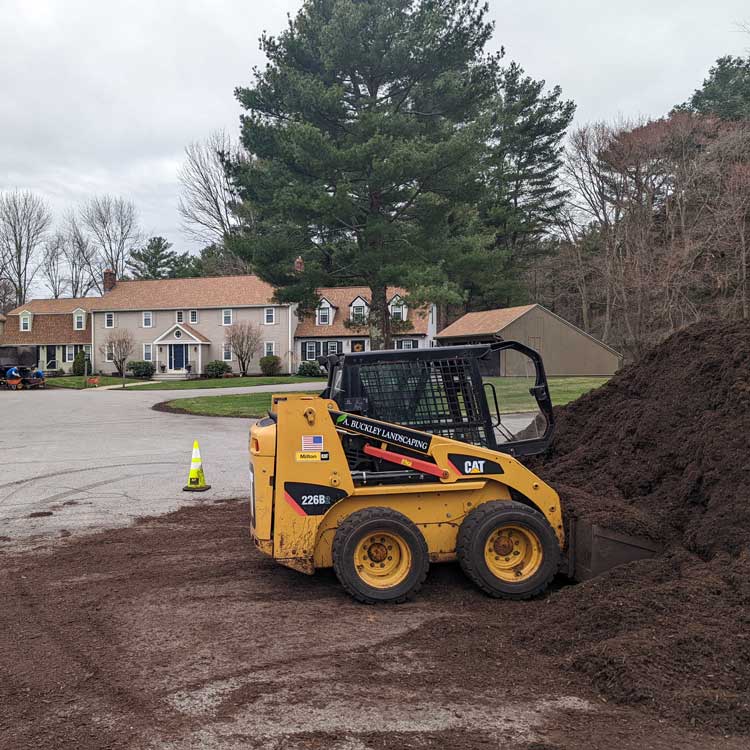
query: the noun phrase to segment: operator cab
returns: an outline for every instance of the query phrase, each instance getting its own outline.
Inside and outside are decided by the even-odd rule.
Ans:
[[[321,397],[333,399],[342,411],[357,414],[507,453],[516,457],[534,455],[546,450],[552,437],[554,417],[542,359],[536,351],[518,342],[503,341],[485,345],[448,346],[425,349],[375,351],[323,357],[318,360],[328,369],[328,384]]]

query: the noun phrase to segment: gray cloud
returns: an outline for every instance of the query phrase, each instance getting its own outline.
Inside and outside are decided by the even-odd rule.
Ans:
[[[194,247],[180,232],[176,207],[178,188],[176,174],[185,145],[219,127],[237,135],[239,110],[233,96],[233,87],[250,82],[252,66],[263,62],[257,41],[262,30],[278,31],[300,4],[299,0],[172,0],[115,2],[111,0],[0,0],[0,188],[28,188],[47,196],[57,215],[95,193],[110,192],[135,200],[146,233],[166,235],[179,250]],[[746,53],[750,38],[738,32],[736,24],[750,19],[746,0],[650,0],[633,0],[625,7],[601,0],[529,0],[525,3],[491,0],[491,13],[497,24],[495,44],[506,46],[507,58],[517,60],[532,76],[562,85],[565,95],[578,102],[578,121],[625,116],[659,116],[691,94],[718,55]]]

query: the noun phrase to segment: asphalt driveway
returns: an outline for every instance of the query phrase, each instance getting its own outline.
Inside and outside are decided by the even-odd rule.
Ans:
[[[0,392],[0,541],[32,541],[36,535],[67,535],[76,531],[127,525],[136,517],[166,513],[188,503],[246,497],[248,476],[247,441],[250,420],[176,415],[153,411],[151,405],[172,398],[213,395],[211,390],[164,391],[110,391],[49,389],[45,391]],[[186,493],[182,491],[188,476],[193,440],[199,439],[207,481],[213,488],[207,493]],[[310,389],[309,383],[220,390],[224,394]]]

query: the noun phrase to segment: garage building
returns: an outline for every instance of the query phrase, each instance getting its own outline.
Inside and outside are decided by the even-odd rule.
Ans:
[[[499,339],[519,341],[538,351],[542,355],[548,376],[611,376],[622,365],[622,356],[610,347],[539,304],[468,313],[441,331],[436,337],[439,345],[449,345],[473,343],[490,343]],[[496,374],[508,376],[526,375],[526,365],[516,353],[509,352],[495,364]]]

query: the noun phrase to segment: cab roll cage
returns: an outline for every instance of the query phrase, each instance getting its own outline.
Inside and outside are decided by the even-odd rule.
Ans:
[[[437,347],[428,349],[388,350],[325,356],[317,359],[328,371],[327,387],[321,395],[335,401],[341,410],[482,446],[516,456],[526,456],[541,453],[549,446],[554,428],[554,416],[543,362],[538,352],[517,341],[502,341],[493,344]],[[529,389],[545,422],[543,435],[526,439],[515,436],[503,425],[496,391],[493,384],[482,381],[482,365],[486,369],[494,358],[507,351],[517,351],[532,361],[535,371],[534,386]],[[508,440],[498,443],[498,434]],[[488,399],[488,391],[491,396],[493,410]]]

